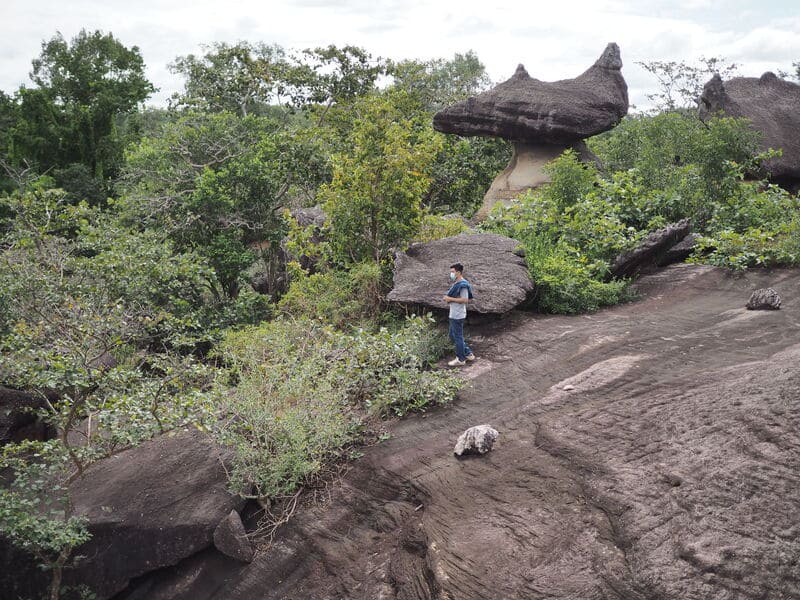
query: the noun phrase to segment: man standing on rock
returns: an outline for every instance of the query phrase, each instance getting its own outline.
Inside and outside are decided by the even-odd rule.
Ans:
[[[458,262],[450,266],[450,279],[452,285],[443,299],[445,303],[449,304],[449,336],[455,347],[456,358],[448,362],[448,366],[464,366],[466,362],[475,360],[474,354],[464,340],[464,324],[467,313],[467,305],[473,294],[471,284],[463,276],[463,265]]]

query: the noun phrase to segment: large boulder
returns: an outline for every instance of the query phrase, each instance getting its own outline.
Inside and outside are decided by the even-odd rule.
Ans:
[[[517,142],[565,146],[610,129],[627,113],[628,105],[627,85],[621,73],[622,62],[618,45],[610,42],[599,59],[587,70],[576,78],[550,82],[541,81],[531,77],[521,64],[513,76],[490,90],[441,110],[434,116],[433,125],[438,131],[466,136],[482,136],[499,137]]]
[[[779,183],[797,185],[800,181],[800,85],[780,78],[768,71],[759,78],[749,77],[739,77],[723,82],[718,73],[705,85],[700,101],[700,118],[707,119],[721,112],[728,116],[749,119],[754,129],[761,133],[761,149],[773,148],[782,150],[782,156],[767,160],[764,165],[772,178]]]
[[[643,239],[635,249],[620,255],[616,258],[610,269],[612,275],[619,278],[630,277],[647,268],[663,262],[663,258],[671,248],[682,241],[689,235],[691,225],[687,218],[651,233]]]
[[[464,264],[464,277],[472,283],[475,297],[467,310],[482,313],[506,313],[525,301],[534,288],[524,259],[518,252],[519,243],[512,239],[494,234],[461,234],[431,242],[412,245],[407,252],[399,252],[395,257],[394,285],[387,297],[389,301],[413,305],[421,305],[438,309],[447,308],[442,298],[449,287],[448,275],[450,265],[459,262]]]
[[[222,520],[227,518],[232,510],[241,508],[241,499],[230,494],[226,488],[226,477],[222,462],[226,457],[209,437],[195,430],[160,436],[142,445],[96,463],[70,489],[76,514],[87,516],[92,539],[76,551],[86,557],[77,569],[67,572],[68,584],[86,584],[100,599],[109,598],[126,587],[131,578],[171,565],[212,545],[214,531]]]

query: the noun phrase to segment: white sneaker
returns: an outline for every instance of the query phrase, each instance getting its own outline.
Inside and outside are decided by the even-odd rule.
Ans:
[[[477,360],[476,359],[475,355],[471,353],[465,357],[467,359],[465,360],[471,362],[475,360]]]
[[[456,358],[448,362],[448,365],[452,367],[458,366],[462,366],[466,364],[466,361],[463,361],[459,360],[456,356]]]

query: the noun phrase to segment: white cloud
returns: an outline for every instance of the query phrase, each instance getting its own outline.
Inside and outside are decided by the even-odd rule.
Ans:
[[[250,0],[197,0],[190,5],[150,0],[75,0],[68,5],[56,0],[3,0],[0,9],[0,89],[10,92],[26,81],[31,59],[39,54],[41,42],[59,30],[69,39],[82,28],[111,31],[126,45],[138,45],[146,62],[148,76],[162,91],[153,99],[161,103],[182,84],[166,67],[176,56],[201,51],[201,44],[245,39],[279,44],[289,48],[352,44],[362,46],[375,55],[394,58],[450,58],[455,53],[474,49],[496,82],[510,76],[518,63],[524,63],[533,77],[550,80],[575,77],[593,63],[610,40],[620,45],[632,103],[643,105],[646,93],[656,82],[634,63],[638,61],[673,60],[692,62],[700,56],[722,56],[743,64],[743,74],[758,74],[750,70],[787,68],[793,60],[800,60],[800,10],[787,0],[766,0],[755,7],[747,0],[651,0],[643,3],[621,0],[582,0],[558,3],[534,3],[527,0],[500,0],[492,4],[476,0],[272,0],[267,3]]]

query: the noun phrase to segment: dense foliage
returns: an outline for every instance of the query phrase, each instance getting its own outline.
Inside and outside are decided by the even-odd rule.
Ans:
[[[219,425],[221,438],[237,450],[231,474],[232,488],[242,495],[263,498],[277,498],[294,493],[299,486],[310,481],[349,445],[357,441],[369,415],[400,415],[450,401],[460,385],[459,379],[429,370],[440,354],[444,336],[430,327],[430,321],[421,317],[412,318],[395,329],[341,331],[322,321],[301,317],[279,319],[256,328],[242,330],[228,337],[220,351],[231,364],[238,381],[235,393],[225,398],[224,407],[228,419]]]

